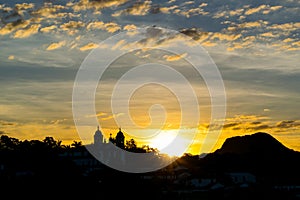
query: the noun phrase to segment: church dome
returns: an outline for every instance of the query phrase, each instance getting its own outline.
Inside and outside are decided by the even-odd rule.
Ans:
[[[95,135],[102,135],[102,133],[99,129],[99,127],[98,125],[96,132],[95,130]]]
[[[99,127],[98,125],[96,132],[95,130],[94,139],[94,144],[99,144],[103,143],[103,135],[99,128]]]
[[[122,131],[121,132],[121,128],[119,128],[119,132],[117,134],[116,138],[125,138],[125,137]]]

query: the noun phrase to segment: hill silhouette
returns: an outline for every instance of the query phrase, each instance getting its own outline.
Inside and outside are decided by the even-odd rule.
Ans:
[[[212,153],[210,153],[202,159],[200,160],[199,165],[208,172],[218,173],[235,172],[242,172],[246,171],[254,174],[266,182],[279,183],[300,183],[300,152],[295,151],[286,147],[268,133],[259,132],[251,135],[239,136],[226,139],[221,148]]]
[[[215,151],[217,152],[214,153],[223,154],[229,153],[242,154],[250,153],[269,154],[283,154],[292,152],[293,150],[289,149],[286,147],[272,136],[270,134],[262,132],[257,132],[257,133],[250,135],[241,136],[237,136],[226,139],[221,148]]]

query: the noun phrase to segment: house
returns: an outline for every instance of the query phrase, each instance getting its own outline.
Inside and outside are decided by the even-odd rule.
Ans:
[[[227,174],[230,178],[234,184],[256,183],[256,178],[253,174],[246,172],[233,172],[231,173],[227,173]]]

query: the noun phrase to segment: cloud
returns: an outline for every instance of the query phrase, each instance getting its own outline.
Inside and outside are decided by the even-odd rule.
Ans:
[[[245,9],[243,8],[238,8],[234,10],[228,10],[220,11],[216,13],[211,17],[213,18],[217,18],[215,19],[223,17],[228,18],[230,15],[230,17],[235,16],[240,16],[244,13]]]
[[[13,55],[9,55],[8,58],[8,60],[14,60],[15,58],[15,56]]]
[[[266,32],[259,35],[265,37],[270,37],[275,38],[273,37],[278,37],[278,35],[274,35],[273,32]]]
[[[300,47],[300,41],[295,41],[297,42],[293,42],[292,45]]]
[[[66,44],[66,41],[61,41],[59,42],[50,44],[46,49],[47,50],[54,50],[60,48]]]
[[[120,116],[124,115],[124,113],[119,113],[117,114],[109,115],[105,117],[100,117],[100,120],[103,121],[104,121],[116,118]]]
[[[117,17],[124,14],[131,15],[140,16],[147,15],[151,8],[151,1],[145,1],[141,2],[137,2],[133,4],[133,5],[128,8],[124,10],[119,10],[112,14],[113,17]]]
[[[165,61],[176,61],[181,59],[185,57],[186,57],[187,53],[183,53],[185,54],[171,55],[164,55],[163,58],[167,60]]]
[[[277,24],[273,24],[267,28],[270,29],[275,29],[282,30],[286,32],[294,31],[298,29],[300,29],[300,22],[288,22],[290,23]]]
[[[113,119],[119,116],[124,115],[124,113],[111,114],[109,113],[103,112],[99,112],[99,113],[91,115],[87,115],[86,117],[88,118],[92,118],[97,117],[100,119],[98,120],[104,121],[108,120]]]
[[[18,125],[18,123],[9,121],[1,120],[0,121],[0,126],[14,126]]]
[[[174,6],[166,7],[162,7],[160,8],[160,12],[167,14],[171,12],[173,10],[179,8],[178,5],[172,5]]]
[[[51,124],[56,125],[61,124],[65,124],[63,123],[69,120],[67,119],[59,119],[55,120],[51,120],[50,123]]]
[[[95,22],[90,22],[87,26],[87,30],[101,29],[106,31],[110,33],[113,33],[121,29],[121,25],[120,27],[117,23],[113,22],[109,22],[105,23],[101,21],[93,21]]]
[[[225,124],[224,123],[223,128],[226,129],[238,126],[241,124],[236,122],[232,122],[230,123]]]
[[[0,35],[4,35],[9,34],[16,30],[20,29],[25,28],[30,24],[30,21],[28,20],[17,20],[17,21],[6,24],[5,26],[0,29]]]
[[[223,126],[223,131],[224,131],[228,134],[234,134],[234,132],[238,132],[238,134],[242,134],[255,132],[260,131],[265,131],[271,133],[283,133],[281,134],[289,133],[300,130],[300,120],[289,120],[275,121],[270,118],[265,116],[253,115],[237,115],[231,118],[226,118],[225,122]],[[265,113],[269,111],[269,109],[264,109]],[[206,127],[206,130],[209,126],[205,127],[204,126],[204,130]]]
[[[78,12],[84,10],[92,9],[98,11],[104,8],[111,7],[116,7],[123,4],[127,2],[129,0],[81,0],[78,2],[73,4],[69,4],[69,6],[73,6],[72,7],[75,12]]]
[[[34,8],[34,4],[32,3],[24,3],[20,4],[16,4],[15,7],[17,10],[25,10]]]
[[[201,42],[201,46],[202,45],[206,47],[213,47],[217,45],[218,44],[213,42],[206,40],[208,41]]]
[[[242,14],[244,11],[244,9],[243,8],[239,8],[239,9],[229,11],[229,15],[231,16],[242,15]]]
[[[99,113],[91,115],[87,115],[86,117],[88,118],[99,117],[105,116],[108,114],[104,112],[99,112]]]
[[[200,7],[196,8],[192,8],[185,11],[178,12],[180,13],[180,14],[188,18],[192,16],[199,15],[207,15],[210,13],[205,11],[204,10],[204,9]]]
[[[44,27],[40,29],[41,32],[48,33],[52,31],[53,30],[57,29],[57,26],[56,25],[52,25],[50,26]]]
[[[44,6],[36,10],[31,13],[34,16],[38,16],[43,17],[49,19],[56,18],[60,18],[64,17],[68,15],[68,13],[61,12],[57,12],[63,9],[65,9],[65,6],[56,4],[55,5],[51,3],[45,3]]]
[[[268,24],[268,22],[267,21],[259,20],[257,21],[251,21],[238,24],[234,24],[234,25],[228,27],[227,30],[230,31],[235,32],[239,30],[241,33],[243,29],[258,28],[262,27]]]
[[[222,41],[223,40],[232,41],[236,40],[242,36],[242,34],[228,34],[219,32],[215,32],[211,37],[211,39],[215,39],[215,38]]]
[[[180,33],[184,34],[188,36],[189,36],[195,40],[200,42],[206,40],[204,39],[208,39],[209,35],[209,33],[195,28],[186,28],[188,29],[184,29],[180,30]]]
[[[284,6],[270,6],[272,7],[268,7],[268,9],[263,10],[262,14],[263,13],[264,14],[268,14],[273,11],[276,11],[282,8]]]
[[[124,25],[123,30],[131,31],[134,31],[138,28],[133,24],[129,24],[125,26]]]
[[[105,26],[106,31],[110,33],[113,33],[121,29],[121,27],[117,24],[113,22],[109,22],[111,23],[106,23]]]
[[[264,9],[268,7],[267,5],[261,5],[255,8],[251,8],[246,11],[245,10],[245,15],[251,15],[255,13],[259,12]]]
[[[123,28],[123,30],[127,31],[127,33],[125,34],[132,36],[138,33],[137,28],[134,24],[128,24],[127,26],[126,24]]]
[[[61,25],[60,24],[60,28],[65,31],[68,32],[69,35],[72,35],[78,32],[79,29],[85,26],[85,24],[83,22],[79,21],[70,21],[65,23]]]
[[[93,21],[95,22],[90,22],[87,26],[87,30],[98,29],[104,29],[105,27],[105,23],[101,21]]]
[[[246,22],[238,25],[240,26],[237,27],[242,28],[247,28],[260,27],[269,23],[267,21],[259,20],[260,21],[256,21]]]
[[[15,38],[26,38],[37,33],[38,33],[39,29],[41,25],[39,24],[34,24],[29,27],[25,29],[21,29],[15,32],[14,36],[12,37]]]
[[[80,46],[80,51],[84,51],[96,48],[100,45],[97,44],[95,43],[90,42],[92,43],[89,43],[81,47]]]
[[[276,122],[276,127],[281,129],[286,128],[284,129],[289,128],[293,128],[297,127],[300,128],[300,121],[290,120],[283,120],[285,121],[281,121],[277,123]]]

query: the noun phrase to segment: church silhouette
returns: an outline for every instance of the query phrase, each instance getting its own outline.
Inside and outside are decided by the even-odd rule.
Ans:
[[[122,131],[121,132],[121,128],[119,128],[119,131],[117,133],[115,138],[112,137],[112,134],[110,134],[109,141],[116,145],[118,147],[122,149],[126,148],[125,147],[125,142],[124,144],[125,138],[125,137]],[[107,143],[106,138],[105,140],[103,134],[100,130],[98,125],[97,128],[96,132],[95,130],[94,139],[94,145],[96,146],[100,146]]]
[[[125,138],[124,134],[121,129],[120,127],[117,133],[115,138],[113,138],[111,133],[108,142],[104,137],[104,136],[98,125],[97,129],[94,134],[94,140],[93,144],[89,145],[88,148],[97,159],[107,164],[113,162],[118,162],[118,164],[125,164],[125,151],[121,151],[125,149]]]

